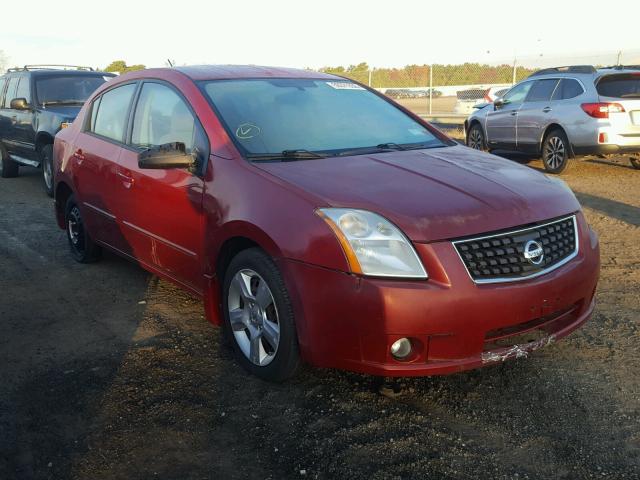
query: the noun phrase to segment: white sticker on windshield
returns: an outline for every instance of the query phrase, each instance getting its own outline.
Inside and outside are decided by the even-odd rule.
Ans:
[[[346,90],[364,90],[364,88],[354,83],[348,82],[326,82],[327,84],[328,85],[335,89]]]

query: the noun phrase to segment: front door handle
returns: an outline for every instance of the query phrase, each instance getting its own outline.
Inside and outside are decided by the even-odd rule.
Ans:
[[[130,172],[123,173],[119,171],[118,170],[117,174],[120,178],[125,188],[130,188],[134,185],[135,181],[135,179],[131,176]]]
[[[552,110],[551,107],[546,107],[541,110],[545,113],[551,112],[550,111]]]

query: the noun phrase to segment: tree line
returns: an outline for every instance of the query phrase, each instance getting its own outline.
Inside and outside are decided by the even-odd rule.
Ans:
[[[505,64],[499,65],[491,65],[476,63],[420,65],[408,65],[402,68],[377,68],[373,69],[365,62],[355,65],[320,68],[320,71],[346,77],[365,84],[371,82],[371,86],[375,88],[388,87],[424,87],[430,85],[430,69],[433,68],[433,86],[441,86],[475,84],[511,83],[513,79],[513,66]],[[516,70],[516,81],[521,81],[536,70],[518,66]]]

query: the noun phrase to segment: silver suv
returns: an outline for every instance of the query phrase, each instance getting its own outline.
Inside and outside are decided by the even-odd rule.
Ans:
[[[540,70],[514,86],[500,98],[479,108],[465,120],[466,141],[468,146],[482,150],[508,150],[541,155],[546,170],[551,173],[560,173],[566,168],[570,158],[582,155],[628,154],[634,168],[640,168],[640,66],[620,66],[597,69],[591,66],[571,66]]]

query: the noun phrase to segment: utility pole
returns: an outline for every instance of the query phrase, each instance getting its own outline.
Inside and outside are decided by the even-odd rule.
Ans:
[[[433,64],[430,64],[429,69],[429,115],[433,114],[432,113],[432,108],[433,88]]]
[[[514,56],[513,66],[512,79],[512,84],[513,86],[516,82],[517,61],[517,60]]]
[[[368,86],[371,87],[372,85],[372,68],[369,68],[368,73]]]

